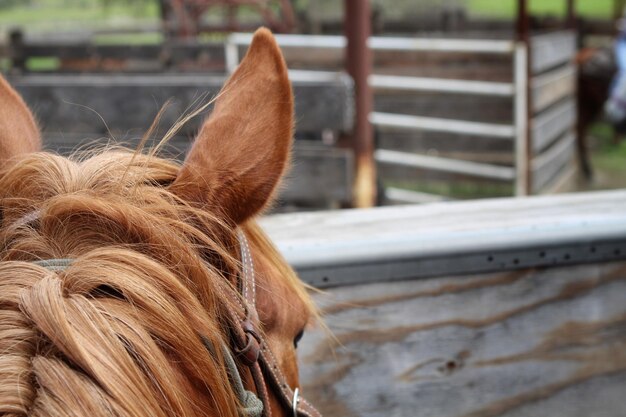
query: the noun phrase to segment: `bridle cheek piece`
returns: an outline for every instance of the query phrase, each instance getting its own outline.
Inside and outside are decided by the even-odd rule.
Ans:
[[[240,327],[235,326],[233,330],[233,345],[232,349],[239,361],[249,367],[255,384],[258,396],[263,404],[263,416],[268,417],[272,416],[269,400],[267,385],[271,387],[279,402],[296,417],[321,417],[320,413],[309,403],[301,397],[299,387],[292,390],[280,368],[276,359],[260,332],[258,326],[260,322],[256,308],[256,280],[254,266],[248,241],[243,231],[239,228],[238,235],[242,268],[239,278],[240,293],[226,299],[235,300],[243,299],[244,306],[237,302],[230,302],[228,310],[233,323],[240,323]],[[228,291],[232,291],[232,287],[228,287]]]
[[[247,366],[251,366],[259,360],[261,349],[261,345],[262,341],[261,337],[250,320],[245,320],[242,324],[242,328],[247,340],[245,347],[241,349],[235,349],[236,356]]]

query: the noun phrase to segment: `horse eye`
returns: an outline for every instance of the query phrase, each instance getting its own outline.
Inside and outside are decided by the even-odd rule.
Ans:
[[[301,340],[304,334],[304,329],[303,329],[295,336],[294,341],[294,348],[296,348],[297,349],[299,341]]]

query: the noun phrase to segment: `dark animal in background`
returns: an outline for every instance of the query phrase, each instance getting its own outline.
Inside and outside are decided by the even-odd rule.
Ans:
[[[578,77],[578,112],[577,141],[580,166],[586,178],[590,179],[593,173],[589,157],[589,148],[587,139],[588,131],[591,125],[602,117],[605,104],[609,96],[611,83],[617,71],[617,67],[613,50],[609,48],[585,48],[580,51],[576,58],[579,70]],[[615,141],[619,140],[618,135],[615,131]]]

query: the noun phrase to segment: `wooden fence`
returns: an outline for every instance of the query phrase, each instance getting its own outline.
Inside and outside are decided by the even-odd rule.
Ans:
[[[442,143],[433,146],[428,154],[404,151],[380,144],[374,156],[379,165],[401,167],[416,170],[442,173],[451,182],[458,176],[511,184],[515,195],[551,192],[573,173],[571,163],[575,134],[572,128],[576,121],[574,100],[576,71],[572,61],[575,53],[575,33],[567,31],[532,37],[529,43],[498,40],[372,37],[367,44],[374,52],[460,54],[471,54],[485,56],[503,56],[510,60],[511,71],[507,81],[493,81],[379,74],[370,75],[369,84],[374,90],[402,94],[454,94],[450,100],[463,96],[504,98],[513,109],[508,121],[499,123],[470,120],[466,118],[436,117],[413,114],[377,111],[370,114],[370,121],[380,132],[434,132],[460,136],[466,143],[478,139],[508,150],[510,156],[497,163],[492,163],[431,154],[449,146]],[[293,48],[305,48],[309,50],[335,50],[345,48],[346,40],[340,36],[278,35],[278,43],[288,52]],[[252,37],[248,34],[233,34],[227,39],[225,56],[227,69],[231,72],[238,63],[240,46],[248,45]],[[443,198],[421,192],[391,187],[385,190],[391,200],[405,202],[425,202]],[[480,105],[468,100],[468,106]],[[464,148],[472,148],[465,143]]]
[[[10,34],[8,43],[0,46],[0,55],[10,59],[11,72],[16,73],[28,72],[31,60],[39,58],[52,58],[58,61],[59,66],[54,72],[74,72],[78,71],[99,72],[121,71],[126,72],[162,72],[174,69],[182,71],[189,67],[195,70],[200,69],[223,73],[224,63],[224,48],[221,42],[200,42],[193,40],[171,40],[156,44],[121,45],[117,44],[99,44],[89,38],[84,39],[77,35],[65,39],[43,38],[31,39],[18,29]]]
[[[45,147],[65,153],[83,145],[101,139],[135,146],[154,119],[162,105],[173,99],[160,120],[156,141],[182,116],[215,96],[224,82],[224,76],[185,74],[27,74],[8,77],[9,82],[18,90],[35,113],[43,129]],[[294,163],[281,198],[284,202],[326,207],[349,203],[351,199],[351,187],[353,172],[353,158],[348,150],[325,146],[319,141],[298,140],[294,152]],[[346,131],[352,127],[352,80],[343,74],[299,73],[291,76],[296,100],[297,137],[319,136],[324,131]],[[184,125],[166,149],[171,156],[179,157],[185,153],[202,119],[201,115]]]
[[[573,60],[576,53],[576,36],[574,32],[566,31],[531,37],[531,49],[532,53],[530,69],[531,103],[530,109],[531,147],[530,163],[531,173],[531,193],[547,192],[559,186],[559,182],[566,180],[575,172],[574,160],[576,144],[576,126],[577,118],[576,101],[577,69]]]
[[[624,416],[626,381],[626,191],[581,194],[460,202],[346,211],[279,215],[264,219],[262,225],[304,280],[325,290],[315,296],[331,333],[319,328],[309,329],[299,344],[303,393],[327,416],[434,416],[511,417],[551,415],[573,417]]]
[[[374,156],[379,165],[382,183],[389,182],[385,195],[393,202],[421,202],[443,199],[447,197],[397,187],[395,178],[428,178],[443,179],[450,183],[470,180],[481,186],[485,183],[503,185],[517,195],[555,192],[576,171],[573,162],[576,116],[575,93],[576,69],[572,61],[575,51],[575,32],[563,31],[531,37],[528,43],[499,40],[372,37],[369,41],[370,48],[392,60],[399,55],[419,53],[483,57],[488,64],[491,56],[507,61],[505,80],[467,79],[450,76],[393,75],[388,72],[371,74],[369,84],[382,98],[369,118],[382,137]],[[26,71],[28,60],[36,57],[55,56],[75,71],[86,60],[87,67],[106,70],[107,65],[124,62],[123,70],[166,71],[170,68],[234,69],[241,49],[251,41],[251,34],[232,34],[224,45],[177,42],[138,46],[97,45],[89,43],[68,43],[24,42],[21,36],[13,36],[7,52],[17,72]],[[352,108],[342,87],[337,90],[338,100],[328,84],[314,106],[306,105],[308,94],[299,94],[299,132],[330,133],[331,143],[339,133],[350,132],[352,117],[344,117]],[[303,51],[342,51],[346,44],[345,38],[340,36],[277,35],[277,39],[289,59],[302,59]],[[186,94],[201,87],[192,79],[203,80],[195,75],[180,76],[167,73],[133,78],[144,85],[154,82],[156,96],[161,103],[166,99],[161,92],[179,90],[186,83],[193,84]],[[102,82],[123,83],[123,76],[108,76],[99,80],[82,75],[73,83],[88,91],[87,82],[94,82],[94,88],[104,88]],[[58,107],[40,104],[40,114],[47,126],[60,130],[68,117],[52,117],[48,113]],[[294,70],[291,75],[300,80],[322,80],[334,77],[330,73]],[[139,116],[135,109],[119,113],[127,121],[110,120],[110,125],[131,128]],[[63,100],[90,106],[96,94],[82,94],[90,102],[84,103],[71,97]],[[125,108],[140,101],[119,98],[115,101]],[[427,137],[427,146],[416,145],[423,137]],[[124,95],[127,89],[113,86],[114,90]],[[490,99],[483,113],[476,110]],[[385,103],[383,94],[391,98],[392,103]],[[154,110],[154,106],[143,103],[143,108]],[[429,110],[429,101],[433,107],[447,111]],[[319,54],[311,53],[312,59],[320,58]],[[489,113],[503,113],[497,117]]]

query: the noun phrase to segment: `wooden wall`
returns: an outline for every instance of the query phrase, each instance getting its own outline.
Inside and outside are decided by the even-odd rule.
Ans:
[[[389,284],[381,283],[335,288],[316,296],[331,333],[320,329],[310,330],[299,344],[303,393],[327,416],[460,416],[469,417],[566,416],[570,417],[623,416],[626,410],[626,262],[557,268],[528,269],[480,275],[448,276]]]
[[[522,417],[550,416],[577,417],[623,417],[626,413],[626,190],[587,193],[430,204],[411,206],[270,216],[261,222],[284,255],[306,282],[321,287],[323,292],[313,294],[330,332],[319,327],[308,330],[299,345],[302,392],[327,416],[392,417]]]
[[[9,76],[8,80],[22,95],[34,112],[43,130],[45,147],[64,154],[91,144],[111,142],[135,147],[163,105],[170,101],[148,146],[155,145],[176,121],[208,101],[218,93],[225,76],[165,73],[161,74],[33,74]],[[288,173],[280,200],[287,205],[327,208],[348,203],[352,200],[353,157],[350,149],[336,149],[317,140],[302,140],[295,146],[293,168]],[[344,74],[296,75],[291,78],[294,87],[297,137],[319,139],[326,131],[336,136],[351,129],[353,117],[352,80]],[[164,153],[168,156],[183,157],[205,116],[201,115],[187,122],[167,145]]]

